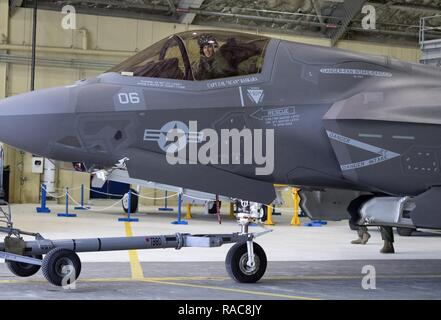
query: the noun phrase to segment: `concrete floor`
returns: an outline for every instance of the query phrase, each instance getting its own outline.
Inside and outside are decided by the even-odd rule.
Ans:
[[[83,263],[82,273],[75,289],[67,290],[49,285],[40,272],[29,278],[17,278],[11,275],[4,264],[0,263],[0,299],[206,299],[404,299],[441,299],[441,249],[439,237],[430,235],[403,237],[396,235],[396,255],[383,255],[379,253],[382,243],[379,232],[374,227],[370,230],[372,237],[366,246],[351,245],[350,241],[357,235],[348,228],[347,221],[330,223],[322,227],[294,227],[289,225],[292,213],[288,210],[280,216],[274,216],[273,232],[256,240],[265,250],[269,261],[266,274],[258,284],[238,284],[231,280],[225,271],[224,260],[230,245],[217,248],[184,248],[179,251],[167,249],[128,251],[88,253],[79,253]],[[223,233],[238,232],[238,225],[224,213],[222,224],[218,224],[215,215],[202,215],[202,208],[193,208],[193,216],[188,225],[174,225],[169,223],[177,218],[175,212],[158,212],[156,208],[142,208],[138,215],[140,222],[128,224],[116,221],[121,215],[120,207],[116,206],[103,212],[77,211],[77,218],[58,218],[55,213],[63,211],[63,206],[49,205],[52,210],[50,214],[35,214],[35,205],[12,205],[14,226],[24,230],[40,232],[44,237],[52,239],[117,236],[124,236],[130,231],[135,235],[173,234],[177,232],[198,233]],[[376,273],[376,290],[366,290],[362,289],[362,268],[366,265],[374,266]],[[91,209],[100,210],[113,202],[95,200]]]

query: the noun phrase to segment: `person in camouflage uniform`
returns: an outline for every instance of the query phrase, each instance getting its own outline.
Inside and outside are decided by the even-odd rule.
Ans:
[[[199,62],[193,72],[196,80],[207,80],[248,74],[258,72],[259,68],[256,66],[261,65],[262,61],[260,54],[261,49],[253,44],[237,42],[235,38],[229,38],[219,49],[217,41],[212,35],[204,34],[198,38],[198,43],[200,50],[200,57]]]
[[[234,70],[223,56],[219,50],[215,50],[218,48],[218,44],[216,40],[213,36],[206,34],[200,36],[198,40],[198,44],[200,48],[200,59],[194,75],[197,80],[206,80],[220,78],[232,75],[234,75]]]

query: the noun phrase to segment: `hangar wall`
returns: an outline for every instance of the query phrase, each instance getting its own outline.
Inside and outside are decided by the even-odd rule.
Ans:
[[[105,63],[114,64],[157,41],[173,33],[188,30],[211,28],[202,26],[175,24],[122,18],[78,14],[76,18],[76,30],[65,30],[61,27],[62,13],[53,11],[39,10],[38,15],[37,46],[37,57],[62,60],[66,63],[73,60],[80,62],[97,62],[97,67],[36,65],[36,89],[69,84],[79,79],[93,76],[106,70],[98,64]],[[18,8],[10,19],[8,15],[8,0],[0,0],[0,54],[5,53],[11,56],[30,56],[32,13],[31,9]],[[6,147],[6,164],[11,167],[10,186],[10,201],[16,203],[39,202],[39,193],[40,175],[31,172],[32,155],[21,153],[10,147]],[[0,63],[0,98],[28,91],[30,84],[30,64]],[[336,47],[371,54],[378,54],[413,62],[419,61],[419,47],[384,46],[385,44],[366,43],[354,41],[340,41]],[[61,172],[58,175],[58,187],[75,186],[84,183],[89,187],[89,179],[84,174]],[[328,39],[310,38],[291,35],[281,35],[262,33],[283,39],[325,46],[330,46]],[[291,192],[285,192],[284,197],[287,205],[292,205]],[[164,193],[147,190],[143,194],[160,196]],[[176,205],[176,197],[169,201],[171,205]],[[140,201],[144,204],[152,204],[152,202]]]

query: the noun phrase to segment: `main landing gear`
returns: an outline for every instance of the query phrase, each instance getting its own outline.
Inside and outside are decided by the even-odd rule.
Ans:
[[[0,226],[0,232],[7,234],[3,242],[0,242],[0,258],[4,259],[12,273],[20,277],[28,277],[33,275],[41,269],[44,276],[48,282],[56,286],[66,286],[72,284],[78,279],[81,271],[81,262],[77,252],[88,252],[171,248],[180,249],[184,247],[218,247],[224,244],[235,243],[228,252],[225,263],[228,274],[236,281],[244,283],[255,283],[266,273],[267,260],[264,250],[253,240],[257,237],[272,231],[268,230],[257,233],[248,232],[250,224],[258,222],[262,211],[259,205],[252,203],[242,212],[237,214],[238,222],[241,228],[241,232],[228,234],[203,234],[195,235],[178,233],[170,235],[164,235],[129,237],[99,238],[55,240],[44,239],[40,234],[27,232],[13,228],[9,204],[0,202],[0,222],[4,222],[7,226]],[[32,241],[25,241],[21,235],[29,235],[36,238]],[[3,206],[7,206],[7,211],[5,211]]]

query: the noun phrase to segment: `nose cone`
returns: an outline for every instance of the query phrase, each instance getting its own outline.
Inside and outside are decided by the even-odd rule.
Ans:
[[[69,97],[69,89],[65,87],[59,87],[26,93],[0,100],[0,141],[17,148],[37,154],[44,155],[47,148],[48,143],[52,138],[55,133],[53,130],[63,124],[59,122],[61,116],[74,112]]]

